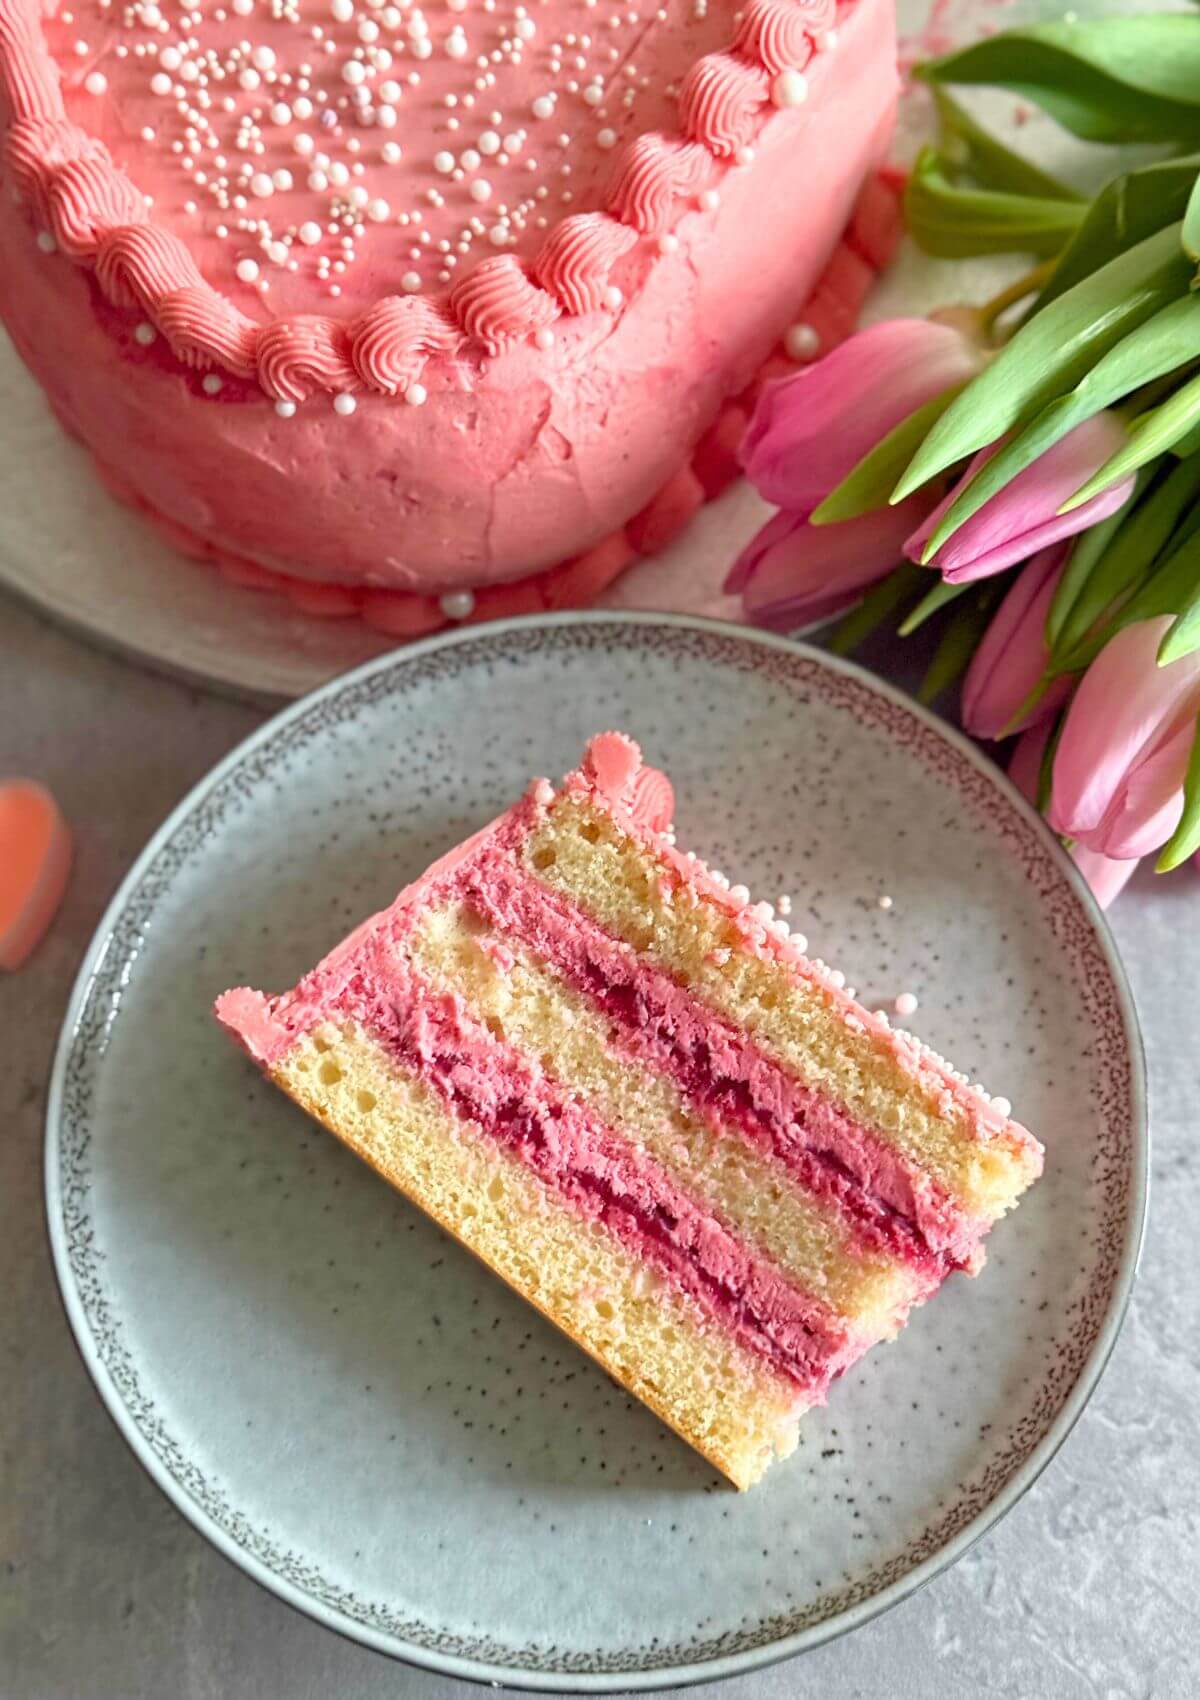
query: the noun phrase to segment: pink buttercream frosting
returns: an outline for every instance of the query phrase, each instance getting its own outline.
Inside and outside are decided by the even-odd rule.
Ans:
[[[66,20],[28,0],[0,0],[0,59],[8,168],[34,225],[83,269],[121,321],[101,313],[86,280],[32,243],[4,208],[4,316],[69,426],[103,450],[142,501],[165,520],[272,570],[354,584],[445,590],[523,576],[589,548],[639,510],[670,476],[725,394],[745,383],[807,292],[879,147],[894,91],[889,0],[859,0],[839,17],[838,48],[813,60],[806,105],[790,112],[753,102],[754,162],[731,159],[729,138],[748,134],[739,87],[760,84],[769,66],[749,37],[729,52],[734,26],[725,6],[644,20],[614,9],[614,29],[581,0],[557,0],[551,15],[501,3],[488,22],[435,0],[423,14],[345,5],[276,18],[262,5],[199,6],[183,33],[149,0],[119,10],[86,0]],[[820,179],[781,212],[778,172],[819,139]],[[710,59],[714,94],[681,116],[672,87]],[[435,331],[379,315],[383,301],[433,305]],[[499,36],[478,91],[480,27]],[[180,366],[237,381],[179,385]],[[650,230],[675,233],[671,251],[640,242]],[[770,201],[770,253],[755,210]],[[176,366],[154,354],[156,332]]]

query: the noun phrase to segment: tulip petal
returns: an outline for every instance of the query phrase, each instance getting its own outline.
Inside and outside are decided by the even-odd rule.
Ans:
[[[1195,726],[1190,720],[1128,774],[1124,786],[1118,790],[1098,827],[1079,840],[1088,847],[1118,859],[1137,858],[1159,849],[1173,834],[1183,812],[1183,784],[1195,734]]]
[[[955,327],[920,319],[900,319],[880,323],[856,334],[811,366],[764,389],[741,446],[741,462],[750,481],[768,502],[809,514],[884,436],[916,409],[948,387],[965,382],[979,367],[979,353]]]
[[[1000,605],[973,657],[963,683],[961,713],[964,726],[973,736],[994,739],[1013,731],[1020,731],[1051,713],[1064,701],[1070,689],[1069,678],[1058,680],[1017,726],[1009,723],[1042,677],[1049,658],[1045,638],[1046,619],[1062,570],[1066,549],[1056,546],[1043,551],[1029,561]]]
[[[1107,854],[1143,855],[1169,838],[1175,822],[1167,823],[1163,836],[1149,842],[1168,820],[1177,801],[1175,820],[1182,807],[1181,787],[1200,699],[1200,655],[1190,656],[1163,668],[1157,667],[1157,647],[1171,620],[1165,616],[1133,624],[1117,634],[1102,650],[1083,677],[1069,711],[1056,756],[1049,817],[1057,830]]]
[[[763,528],[739,558],[726,584],[740,584],[746,613],[754,621],[783,629],[826,617],[842,609],[900,562],[902,542],[927,500],[919,494],[898,508],[888,508],[839,524],[815,527],[793,514],[779,514]]]
[[[1067,515],[1057,512],[1065,499],[1124,441],[1124,431],[1112,415],[1103,412],[1068,433],[973,514],[928,561],[951,583],[966,582],[991,575],[1107,517],[1122,505],[1134,487],[1131,476]],[[976,454],[965,475],[907,542],[905,552],[914,560],[922,561],[930,538],[961,489],[1000,450],[999,441]]]
[[[1106,909],[1120,892],[1140,863],[1135,859],[1117,860],[1075,843],[1069,853],[1102,909]],[[1008,767],[1009,777],[1027,799],[1036,804],[1041,765],[1050,730],[1050,722],[1046,720],[1027,730],[1018,740]]]

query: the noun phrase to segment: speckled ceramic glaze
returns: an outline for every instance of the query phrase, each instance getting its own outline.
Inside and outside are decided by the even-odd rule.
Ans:
[[[690,622],[594,615],[501,625],[418,646],[333,684],[257,732],[168,821],[131,874],[88,953],[59,1052],[50,1103],[47,1204],[59,1273],[87,1365],[136,1452],[184,1512],[247,1571],[307,1612],[364,1642],[447,1671],[561,1690],[650,1687],[747,1669],[860,1623],[962,1552],[1030,1483],[1080,1411],[1112,1344],[1137,1257],[1146,1179],[1143,1089],[1134,1018],[1102,924],[1050,836],[981,757],[908,703],[846,665],[783,641]],[[676,781],[680,839],[762,895],[793,894],[792,923],[874,1003],[914,990],[921,1006],[907,1024],[1012,1103],[1047,1145],[1046,1177],[992,1237],[982,1278],[954,1278],[892,1346],[874,1350],[804,1422],[799,1452],[741,1498],[537,1316],[266,1084],[218,1032],[209,1014],[213,994],[233,983],[286,987],[356,921],[513,798],[532,774],[560,775],[596,729],[626,728]]]

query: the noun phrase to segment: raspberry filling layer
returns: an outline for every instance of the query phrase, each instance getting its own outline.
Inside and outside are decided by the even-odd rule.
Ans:
[[[811,1192],[834,1203],[866,1249],[885,1252],[926,1274],[932,1287],[948,1269],[968,1263],[986,1225],[968,1214],[943,1186],[869,1128],[792,1075],[745,1034],[562,897],[515,866],[509,853],[489,849],[459,868],[452,887],[493,928],[518,940],[600,1008],[614,1025],[614,1038],[638,1059],[669,1075],[695,1107],[715,1124],[732,1125],[773,1155]]]
[[[324,1012],[331,1018],[351,1017],[385,1048],[400,1067],[422,1079],[455,1114],[528,1164],[544,1183],[587,1219],[598,1221],[639,1258],[650,1262],[724,1329],[794,1383],[807,1404],[822,1399],[830,1381],[856,1359],[867,1345],[821,1301],[797,1288],[685,1194],[667,1173],[623,1140],[530,1060],[471,1016],[458,997],[429,989],[402,960],[391,965],[386,976],[364,970],[353,974]]]

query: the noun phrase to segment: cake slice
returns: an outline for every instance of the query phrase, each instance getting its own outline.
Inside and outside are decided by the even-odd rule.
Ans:
[[[951,1270],[978,1271],[984,1235],[1041,1171],[1039,1142],[918,1042],[854,1002],[837,975],[805,958],[772,911],[674,847],[671,786],[626,736],[600,734],[559,789],[539,779],[504,816],[440,860],[280,998],[241,988],[220,997],[216,1013],[271,1079],[544,1313],[741,1489],[796,1445],[798,1419],[868,1347],[894,1334]]]

